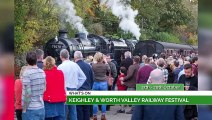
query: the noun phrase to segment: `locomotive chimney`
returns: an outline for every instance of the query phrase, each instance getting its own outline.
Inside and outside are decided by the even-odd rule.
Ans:
[[[62,38],[68,38],[68,34],[66,33],[69,33],[65,30],[59,30],[59,37]]]

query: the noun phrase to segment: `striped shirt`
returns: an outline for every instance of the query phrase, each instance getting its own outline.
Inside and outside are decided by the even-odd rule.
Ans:
[[[168,70],[164,68],[159,67],[156,69],[159,69],[163,72],[164,76],[164,83],[167,83],[168,79]]]
[[[31,110],[37,110],[43,108],[44,108],[43,96],[46,86],[46,78],[45,74],[43,70],[37,67],[30,67],[23,73],[22,94],[22,104],[23,108],[25,108]],[[26,97],[26,95],[27,94],[31,97]],[[27,102],[27,106],[26,104]]]

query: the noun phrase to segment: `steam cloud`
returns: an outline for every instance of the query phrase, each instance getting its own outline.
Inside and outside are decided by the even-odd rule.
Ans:
[[[76,15],[76,11],[74,7],[74,4],[70,1],[72,0],[54,0],[54,4],[55,2],[61,9],[62,7],[63,12],[62,13],[62,19],[63,19],[71,25],[80,32],[82,32],[86,34],[87,35],[88,33],[86,29],[82,23],[82,18]]]
[[[130,5],[126,5],[121,1],[123,0],[100,0],[100,4],[102,5],[106,5],[107,7],[108,8],[112,10],[113,15],[117,16],[121,21],[120,20],[119,26],[123,31],[127,32],[131,32],[136,38],[137,39],[139,39],[140,35],[141,35],[139,25],[138,26],[135,22],[135,17],[137,16],[138,12],[137,10],[134,11],[131,7]],[[131,0],[127,0],[129,1]]]

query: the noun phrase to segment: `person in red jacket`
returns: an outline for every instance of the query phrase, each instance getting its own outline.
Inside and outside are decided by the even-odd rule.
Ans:
[[[46,75],[46,90],[44,94],[44,98],[45,112],[45,119],[48,120],[53,120],[51,119],[58,120],[65,120],[65,107],[66,95],[64,83],[64,76],[62,71],[57,69],[56,65],[55,64],[55,59],[49,56],[44,60],[44,68],[43,68]]]
[[[120,80],[120,78],[125,77],[127,73],[127,69],[124,67],[120,67],[120,75],[118,76],[117,85],[118,91],[123,91],[127,90],[127,88],[124,84],[122,80]],[[120,105],[121,107],[122,108],[118,110],[117,113],[125,113],[124,105]]]
[[[27,69],[27,66],[23,66],[21,69],[19,77],[21,78],[19,80],[18,78],[15,82],[15,92],[14,90],[15,96],[15,109],[17,120],[22,120],[22,102],[21,104],[22,100],[21,101],[22,93],[22,79],[24,71]]]
[[[120,78],[125,77],[127,73],[127,69],[124,67],[120,67],[120,75],[118,76],[117,85],[118,91],[128,90],[126,89],[128,88],[124,85],[122,80],[120,80]]]

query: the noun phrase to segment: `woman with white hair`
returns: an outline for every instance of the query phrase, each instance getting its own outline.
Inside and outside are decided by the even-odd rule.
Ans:
[[[132,60],[131,56],[132,58],[131,53],[132,52],[126,51],[124,55],[125,57],[124,61],[123,59],[120,65],[120,67],[125,67],[128,71],[129,66],[133,64],[133,58]]]

